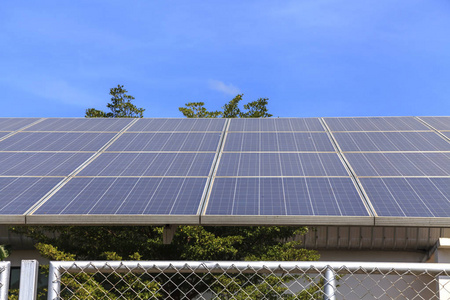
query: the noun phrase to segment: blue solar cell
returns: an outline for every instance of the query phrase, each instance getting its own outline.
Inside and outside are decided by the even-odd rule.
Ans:
[[[215,178],[206,213],[208,215],[313,215],[346,216],[368,216],[368,213],[351,179],[347,178]]]
[[[450,178],[361,178],[360,180],[378,216],[413,217],[450,217]]]
[[[430,125],[437,130],[450,130],[450,117],[448,116],[444,116],[440,117],[420,117],[420,119],[424,121],[428,124]]]
[[[450,176],[450,153],[346,153],[345,155],[357,176]]]
[[[307,214],[316,215],[361,216],[367,216],[369,215],[355,186],[350,178],[288,178],[284,179],[286,203],[288,210],[288,214],[293,215]],[[305,213],[305,204],[308,209]]]
[[[335,151],[326,133],[269,133],[228,133],[225,142],[224,151]]]
[[[217,172],[217,176],[349,176],[343,164],[336,153],[224,153],[221,158]]]
[[[73,214],[87,214],[91,215],[102,214],[118,215],[123,214],[162,215],[195,215],[199,209],[199,207],[206,182],[206,178],[119,178],[74,178],[65,185],[47,201],[34,213],[35,215],[54,214],[68,215]]]
[[[275,131],[325,131],[319,119],[317,118],[273,118],[275,119],[267,118],[242,118],[240,119],[231,119],[230,122],[229,131],[256,131],[260,132]]]
[[[26,129],[25,131],[92,131],[109,132],[117,132],[121,130],[133,121],[135,119],[129,118],[105,118],[107,119],[99,118],[50,118],[42,121]]]
[[[442,132],[446,137],[450,139],[450,132]]]
[[[16,131],[39,120],[39,118],[0,118],[0,131]]]
[[[289,120],[293,131],[325,131],[325,130],[322,124],[318,118],[290,118]]]
[[[90,157],[93,153],[65,153],[17,152],[0,152],[0,175],[7,176],[64,176],[68,175],[78,167]]]
[[[106,151],[217,151],[221,133],[123,133]]]
[[[343,151],[450,151],[450,143],[434,132],[358,132],[348,133],[338,132],[333,134],[336,139],[338,144]]]
[[[63,179],[60,178],[18,177],[0,177],[0,215],[19,215],[23,214],[35,204],[58,183]]]
[[[56,132],[51,133],[35,132],[20,132],[0,142],[0,151],[97,151],[102,147],[110,140],[114,137],[115,133],[72,133],[68,132],[64,133]]]
[[[429,128],[419,121],[413,117],[360,117],[358,118],[324,118],[324,119],[331,131],[410,131],[431,130]]]
[[[0,132],[0,139],[5,136],[11,133],[9,132]]]
[[[208,176],[212,167],[212,163],[215,155],[214,153],[103,153],[81,171],[77,176]]]
[[[163,131],[192,131],[209,132],[216,131],[220,132],[223,131],[225,123],[225,119],[215,119],[207,118],[203,119],[199,118],[195,118],[191,119],[140,119],[127,130],[130,131],[148,131],[152,132]]]

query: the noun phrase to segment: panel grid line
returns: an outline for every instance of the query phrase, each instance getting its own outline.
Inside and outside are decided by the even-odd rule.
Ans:
[[[16,130],[11,131],[7,131],[10,132],[10,133],[4,136],[0,137],[0,142],[10,137],[23,130],[24,130],[29,127],[39,123],[46,119],[44,118],[42,118],[30,124],[20,128]]]
[[[330,129],[324,118],[321,118],[324,127],[329,135],[332,142],[335,148],[337,148],[337,152],[340,158],[347,170],[352,179],[352,181],[361,197],[363,203],[366,208],[371,215],[378,216],[370,200],[364,190],[352,167],[342,152],[339,144],[335,138],[332,131]]]
[[[230,119],[226,119],[218,146],[216,156],[211,168],[211,172],[206,184],[204,192],[203,192],[201,204],[199,206],[199,211],[197,212],[199,215],[199,224],[202,224],[202,217],[205,213],[208,206],[209,200],[210,195],[214,181],[217,171],[218,166],[221,160],[225,143],[227,136],[227,131],[230,125]]]
[[[286,216],[288,211],[286,201],[285,186],[283,178],[281,178],[281,188],[283,195],[283,201],[285,213]],[[277,154],[280,159],[279,161],[280,169],[280,174],[283,175],[283,170],[281,162],[280,153]],[[278,134],[277,135],[277,140],[276,138],[278,151],[279,152],[280,148],[280,144]],[[259,201],[261,201],[261,198],[259,194]],[[275,122],[275,127],[276,129],[277,125]]]
[[[343,213],[336,196],[335,192],[331,183],[329,177],[327,177],[327,181],[332,192],[334,199],[336,205],[338,209],[341,216],[343,215]],[[324,169],[326,169],[325,168],[321,159],[319,155],[319,159],[320,163]],[[316,148],[315,144],[314,145]]]
[[[445,130],[439,130],[434,127],[430,124],[423,120],[419,117],[415,117],[417,120],[421,122],[425,125],[429,127],[435,132],[440,135],[440,136],[448,141],[450,141],[450,137],[445,135],[444,133],[443,135],[443,131]]]
[[[313,215],[316,215],[313,203],[312,204],[312,199],[309,185],[307,184],[306,175],[304,181],[309,202],[311,209]],[[300,154],[297,154],[298,159],[299,157],[300,167],[301,169],[303,174],[306,174],[304,168],[303,163],[300,157]],[[296,146],[298,150],[298,146],[297,141],[294,141],[296,145]],[[296,193],[298,192],[295,186],[296,192]],[[290,123],[291,127],[292,127],[291,121]],[[280,161],[281,163],[281,158]]]

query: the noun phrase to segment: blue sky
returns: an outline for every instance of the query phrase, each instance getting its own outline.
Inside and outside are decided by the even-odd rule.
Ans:
[[[262,97],[269,97],[269,112],[278,117],[375,116],[396,115],[450,115],[450,0],[376,0],[242,1],[3,1],[0,12],[0,87],[2,91],[0,117],[83,117],[86,108],[106,109],[111,87],[121,84],[136,98],[135,104],[146,109],[145,117],[181,117],[177,107],[193,101],[204,101],[208,109],[219,109],[238,93],[244,93],[244,103]]]

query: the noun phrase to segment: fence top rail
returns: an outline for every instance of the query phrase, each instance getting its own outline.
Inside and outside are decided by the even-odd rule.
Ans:
[[[450,264],[436,263],[397,263],[387,262],[383,263],[361,262],[312,262],[304,261],[300,262],[296,261],[292,262],[282,261],[51,261],[50,264],[55,271],[72,273],[85,272],[125,273],[131,270],[134,272],[149,272],[182,273],[222,272],[231,273],[256,273],[289,272],[290,274],[299,273],[312,273],[321,272],[329,268],[338,273],[364,273],[379,274],[394,271],[397,273],[418,273],[425,272],[430,275],[443,273],[450,274]]]

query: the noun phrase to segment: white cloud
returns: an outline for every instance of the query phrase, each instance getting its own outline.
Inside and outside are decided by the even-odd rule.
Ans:
[[[209,87],[213,90],[215,90],[221,92],[225,94],[234,96],[240,93],[240,89],[235,86],[231,84],[227,84],[221,81],[217,80],[209,80]]]

